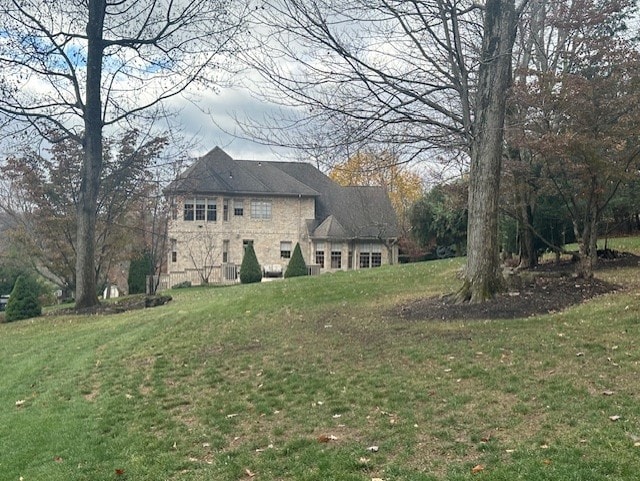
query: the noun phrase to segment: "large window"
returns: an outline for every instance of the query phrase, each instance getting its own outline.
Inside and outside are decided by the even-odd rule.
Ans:
[[[319,265],[322,268],[324,268],[325,262],[325,260],[324,243],[320,242],[318,242],[317,244],[316,242],[315,253],[315,263]]]
[[[271,219],[272,211],[272,206],[271,201],[267,200],[251,200],[251,219]]]
[[[202,198],[198,199],[185,199],[184,206],[183,219],[186,221],[203,221],[214,222],[217,220],[216,199],[211,199]]]
[[[363,244],[360,248],[359,263],[359,267],[361,268],[380,267],[382,264],[382,246],[379,244]]]
[[[334,269],[340,269],[342,266],[342,258],[341,245],[332,245],[331,248],[331,268]]]
[[[292,242],[290,241],[281,241],[280,246],[280,257],[286,259],[290,259],[291,257],[292,246]]]

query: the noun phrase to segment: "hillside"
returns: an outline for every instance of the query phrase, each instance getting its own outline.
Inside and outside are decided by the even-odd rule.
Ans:
[[[305,480],[503,480],[633,480],[640,470],[640,381],[638,377],[640,317],[638,266],[597,272],[600,280],[626,287],[552,314],[518,319],[441,322],[400,315],[403,306],[454,290],[462,260],[454,259],[250,285],[172,291],[173,301],[164,307],[105,316],[57,316],[0,325],[1,349],[0,471],[6,480]]]

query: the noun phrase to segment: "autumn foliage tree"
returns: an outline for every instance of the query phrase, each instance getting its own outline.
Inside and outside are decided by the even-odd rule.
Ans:
[[[70,139],[53,145],[43,156],[32,149],[8,158],[2,172],[12,187],[0,201],[2,207],[14,220],[10,233],[14,242],[32,262],[39,273],[65,291],[72,291],[76,288],[77,214],[82,177],[83,151],[76,143]],[[102,283],[110,267],[116,262],[132,256],[132,246],[139,222],[136,209],[144,201],[149,187],[149,170],[167,143],[164,137],[145,138],[139,131],[133,130],[120,139],[107,139],[104,144],[104,162],[100,182],[102,186],[96,207],[96,250],[94,278],[96,285]]]
[[[334,165],[329,173],[331,179],[344,186],[380,186],[385,189],[398,218],[401,231],[405,236],[410,228],[409,215],[411,207],[423,194],[423,182],[421,176],[400,163],[399,159],[389,151],[376,152],[372,151],[362,151],[353,155],[343,162]]]
[[[579,248],[579,275],[591,277],[597,254],[598,224],[606,207],[625,183],[636,179],[640,148],[637,132],[640,128],[640,56],[634,43],[624,39],[620,32],[624,30],[623,15],[627,4],[613,2],[604,9],[596,2],[581,0],[549,20],[566,41],[558,53],[559,60],[556,64],[540,63],[529,66],[522,81],[516,83],[514,99],[516,106],[526,114],[520,118],[522,129],[512,135],[511,142],[539,165],[540,183],[548,193],[550,188],[560,200],[570,219]]]

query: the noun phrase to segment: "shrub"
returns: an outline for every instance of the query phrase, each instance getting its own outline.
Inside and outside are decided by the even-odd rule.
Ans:
[[[240,270],[240,280],[243,284],[260,282],[262,278],[262,271],[258,261],[252,244],[248,244],[245,250]]]
[[[8,322],[35,317],[40,316],[42,312],[42,308],[38,298],[40,287],[37,282],[25,276],[20,275],[17,279],[8,301],[4,319]]]
[[[147,276],[154,274],[153,259],[150,252],[146,251],[143,254],[136,258],[131,260],[128,278],[128,282],[129,294],[146,293],[146,286]]]
[[[177,289],[188,288],[192,287],[192,283],[189,281],[183,281],[172,286],[172,289]]]
[[[300,248],[299,243],[296,243],[293,253],[286,270],[284,276],[286,278],[292,277],[305,276],[308,274],[307,267]]]

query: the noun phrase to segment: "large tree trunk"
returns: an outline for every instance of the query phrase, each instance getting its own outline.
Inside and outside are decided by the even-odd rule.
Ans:
[[[76,308],[92,307],[98,304],[96,284],[95,253],[95,235],[97,211],[97,203],[102,166],[102,109],[101,94],[103,43],[102,37],[106,4],[105,0],[89,0],[89,17],[87,25],[88,42],[86,91],[84,147],[84,162],[82,170],[82,179],[79,194],[77,218],[76,294]]]
[[[478,88],[474,124],[474,137],[471,149],[471,163],[469,197],[469,215],[467,249],[468,253],[464,284],[458,295],[459,301],[482,302],[491,298],[503,288],[503,282],[499,260],[498,223],[498,213],[501,160],[503,153],[504,126],[507,91],[511,84],[511,58],[517,25],[517,14],[513,0],[488,0],[485,7],[484,34],[481,59],[478,75]]]

